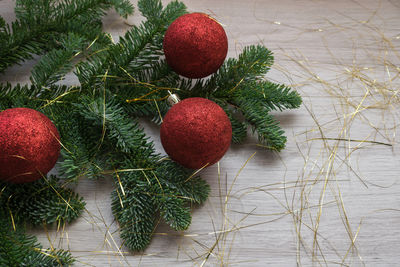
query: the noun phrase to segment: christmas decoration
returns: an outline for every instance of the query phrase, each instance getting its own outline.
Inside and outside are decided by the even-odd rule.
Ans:
[[[160,0],[138,0],[138,8],[145,19],[140,25],[133,27],[115,44],[107,33],[102,32],[102,17],[109,8],[114,7],[122,16],[131,15],[133,8],[128,0],[62,0],[57,1],[19,1],[15,20],[10,26],[0,17],[0,72],[37,54],[42,56],[32,70],[31,83],[24,85],[0,84],[0,111],[15,107],[27,107],[38,110],[50,117],[58,129],[63,145],[58,170],[62,180],[52,176],[25,184],[11,184],[0,181],[0,218],[7,219],[12,213],[16,228],[26,222],[33,224],[70,222],[80,215],[84,207],[84,202],[79,196],[63,186],[62,181],[72,184],[82,179],[93,179],[113,177],[116,186],[112,194],[112,212],[119,224],[120,233],[124,246],[135,251],[144,250],[149,244],[160,218],[175,230],[186,230],[191,222],[191,206],[206,202],[210,190],[209,186],[200,176],[194,176],[191,171],[172,161],[164,161],[136,120],[140,117],[147,117],[158,123],[170,108],[168,104],[169,91],[164,89],[177,90],[181,99],[203,97],[217,103],[225,112],[232,126],[232,142],[241,143],[247,135],[247,128],[251,127],[264,147],[279,151],[285,147],[286,139],[282,130],[269,112],[275,110],[298,108],[302,102],[299,94],[286,86],[270,82],[263,78],[273,63],[272,53],[264,46],[256,45],[245,47],[237,59],[232,58],[222,63],[226,50],[224,55],[217,67],[206,75],[215,71],[222,62],[219,70],[206,80],[199,80],[195,83],[182,78],[174,72],[163,58],[163,41],[166,30],[172,22],[186,13],[186,7],[181,2],[173,1],[163,8]],[[61,85],[60,80],[73,69],[80,83],[72,86]],[[3,262],[0,250],[0,265],[13,266],[22,259],[21,253],[9,254],[12,259]],[[32,257],[29,266],[46,266],[44,259]],[[9,249],[18,252],[19,246],[11,242]],[[0,241],[13,238],[8,230]],[[213,51],[217,48],[215,43],[204,45]],[[215,42],[227,43],[225,38],[214,38]],[[26,237],[21,237],[20,243],[29,244]],[[16,171],[8,166],[4,166],[7,172]],[[237,120],[236,114],[242,115],[243,120]],[[200,15],[202,20],[206,18],[218,24],[204,15]],[[185,63],[196,63],[195,58]],[[134,103],[128,103],[126,99],[133,99]],[[136,169],[141,171],[118,171]]]
[[[163,47],[167,63],[177,73],[188,78],[200,78],[205,77],[217,71],[220,66],[222,65],[227,54],[228,46],[227,37],[223,27],[217,21],[206,14],[202,13],[190,13],[182,16],[175,20],[169,27],[165,35],[163,43]]]
[[[221,159],[230,146],[232,135],[232,129],[230,121],[223,109],[215,103],[205,98],[188,98],[174,105],[168,112],[164,118],[161,128],[160,134],[162,145],[169,156],[175,161],[187,168],[196,169],[212,165]]]
[[[31,182],[39,179],[53,168],[59,156],[60,152],[59,134],[53,123],[43,114],[35,110],[27,108],[13,108],[0,112],[0,179],[13,183],[22,183]]]

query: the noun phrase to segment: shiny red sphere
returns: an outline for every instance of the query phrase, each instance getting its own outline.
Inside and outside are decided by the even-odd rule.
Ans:
[[[12,183],[22,183],[31,182],[39,179],[53,168],[60,154],[60,136],[54,124],[43,114],[35,110],[27,108],[13,108],[0,112],[0,179]]]
[[[226,34],[222,26],[217,21],[206,14],[202,13],[190,13],[182,16],[178,18],[170,25],[165,34],[163,44],[164,53],[169,66],[177,73],[188,78],[203,78],[217,71],[224,61],[226,57],[228,49],[228,42]]]
[[[227,151],[230,145],[232,136],[232,129],[230,121],[224,110],[214,102],[204,98],[188,98],[174,105],[168,112],[164,118],[160,132],[161,141],[165,151],[172,159],[187,168],[196,169],[211,165],[219,161]]]

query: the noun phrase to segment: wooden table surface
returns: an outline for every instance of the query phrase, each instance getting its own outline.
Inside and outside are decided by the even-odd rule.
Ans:
[[[203,170],[201,174],[211,184],[212,192],[207,203],[193,211],[193,223],[186,232],[174,232],[161,223],[151,244],[143,253],[131,253],[121,246],[117,224],[112,215],[110,205],[111,180],[106,179],[95,181],[81,180],[76,190],[86,199],[87,210],[81,218],[66,227],[64,231],[36,229],[31,231],[46,246],[69,249],[77,259],[77,266],[318,266],[400,266],[400,164],[398,127],[399,119],[400,59],[400,1],[396,0],[295,0],[208,0],[202,1],[184,0],[189,10],[209,13],[223,24],[229,39],[229,57],[236,57],[246,45],[262,43],[275,53],[275,64],[266,78],[290,85],[302,95],[304,103],[300,109],[274,113],[288,136],[287,148],[279,154],[258,147],[256,137],[249,137],[245,144],[232,146],[220,163]],[[106,31],[111,32],[116,41],[129,27],[126,23],[137,24],[143,19],[138,13],[124,21],[112,10],[104,20]],[[36,58],[19,67],[13,67],[0,77],[0,81],[26,82]],[[15,17],[13,10],[15,0],[0,0],[0,14],[11,22]],[[143,120],[143,124],[154,141],[158,151],[162,152],[157,127]],[[70,76],[65,83],[73,84],[77,80]]]

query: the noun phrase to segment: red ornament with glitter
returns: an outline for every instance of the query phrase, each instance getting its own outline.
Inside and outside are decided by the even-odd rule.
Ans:
[[[224,61],[228,50],[228,42],[226,34],[222,26],[217,21],[206,14],[202,13],[190,13],[182,16],[178,18],[170,25],[165,34],[163,44],[164,53],[169,66],[177,73],[188,78],[203,78],[217,71]]]
[[[230,145],[232,136],[232,129],[230,121],[228,117],[222,108],[214,102],[204,98],[195,97],[186,99],[172,106],[164,118],[161,128],[160,135],[162,144],[167,154],[175,161],[187,168],[196,169],[211,165],[219,161],[227,151]]]
[[[39,179],[53,168],[60,154],[60,136],[54,124],[43,114],[35,110],[27,108],[13,108],[0,112],[0,179],[12,183],[22,183],[31,182]]]

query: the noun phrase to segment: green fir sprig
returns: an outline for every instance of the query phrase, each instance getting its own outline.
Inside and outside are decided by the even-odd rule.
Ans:
[[[85,205],[84,199],[71,190],[60,185],[59,180],[56,176],[52,176],[42,178],[37,181],[27,184],[9,184],[2,182],[0,184],[1,190],[0,199],[0,203],[4,204],[2,208],[8,216],[16,223],[28,222],[34,225],[49,224],[55,223],[60,224],[73,221],[81,215]]]
[[[27,185],[12,185],[1,182],[0,202],[2,206],[0,210],[0,266],[70,266],[74,261],[70,253],[64,250],[44,249],[37,241],[36,237],[25,234],[24,222],[29,222],[35,225],[56,223],[61,224],[65,222],[69,222],[77,218],[82,212],[84,205],[83,199],[75,193],[68,189],[63,188],[58,185],[56,177],[50,175],[49,179],[45,178]]]
[[[69,34],[74,33],[86,39],[88,43],[99,37],[103,41],[101,29],[101,19],[107,10],[113,7],[123,16],[125,17],[133,12],[133,6],[126,0],[66,0],[62,1],[46,0],[17,0],[15,11],[17,20],[10,24],[5,24],[3,19],[0,20],[1,35],[0,66],[0,73],[13,64],[19,63],[27,59],[31,59],[33,54],[42,54],[51,49],[62,46],[59,41]]]
[[[59,178],[50,177],[31,184],[21,185],[2,184],[4,189],[0,196],[0,214],[3,220],[15,219],[35,224],[69,222],[78,217],[85,206],[83,200],[69,189],[62,187],[63,182],[74,183],[83,178],[98,179],[108,175],[112,176],[115,182],[115,188],[111,196],[113,213],[120,225],[120,233],[126,247],[136,251],[145,249],[150,242],[159,218],[178,231],[187,229],[191,222],[191,207],[206,202],[210,189],[209,185],[200,177],[159,154],[136,119],[147,116],[158,124],[169,108],[166,99],[171,92],[178,94],[181,99],[192,97],[205,97],[218,103],[226,112],[232,123],[234,144],[244,142],[249,127],[258,135],[260,143],[273,150],[281,151],[285,146],[286,138],[278,123],[269,113],[275,110],[298,108],[302,102],[299,94],[288,87],[265,80],[265,75],[273,64],[272,52],[260,45],[246,47],[237,59],[227,59],[218,72],[206,79],[192,80],[182,78],[171,70],[163,58],[162,44],[164,33],[172,21],[187,12],[183,3],[174,0],[164,7],[159,0],[139,0],[137,7],[146,20],[139,25],[133,27],[114,44],[107,33],[101,32],[101,18],[109,8],[114,7],[123,17],[131,14],[134,8],[125,0],[64,0],[60,1],[44,0],[19,0],[16,7],[17,21],[8,26],[0,16],[0,72],[12,65],[31,58],[33,54],[43,55],[32,71],[31,85],[20,85],[0,84],[0,111],[11,107],[31,107],[46,114],[56,125],[60,133],[62,145],[62,156],[58,162]],[[75,86],[60,85],[60,80],[72,70],[79,80],[79,84]],[[6,233],[4,238],[11,238],[17,231]]]

